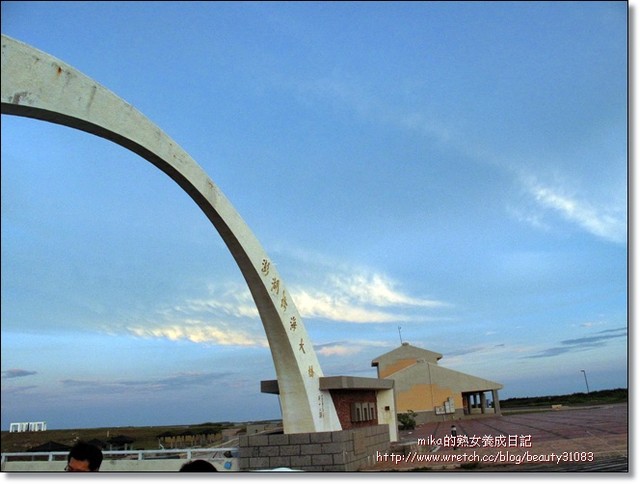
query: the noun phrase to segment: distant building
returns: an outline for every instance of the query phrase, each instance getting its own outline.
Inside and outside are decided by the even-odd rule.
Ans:
[[[28,449],[27,448],[27,452],[60,452],[64,451],[64,452],[68,451],[72,448],[65,444],[53,441],[49,441],[45,443]]]
[[[498,391],[504,387],[498,383],[439,366],[437,361],[443,358],[441,354],[402,343],[401,346],[372,360],[372,366],[377,368],[378,378],[395,380],[396,412],[403,413],[410,411],[417,413],[416,422],[439,421],[446,419],[474,417],[487,414],[500,415]]]
[[[11,423],[10,426],[9,432],[21,432],[42,431],[47,431],[47,426],[46,422],[19,422],[17,423]]]
[[[118,435],[109,439],[107,442],[109,446],[109,450],[132,450],[133,448],[132,443],[136,440],[131,437],[124,435]]]

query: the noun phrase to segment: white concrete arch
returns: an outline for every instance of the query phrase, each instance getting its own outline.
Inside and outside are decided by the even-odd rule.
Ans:
[[[132,106],[91,79],[65,63],[24,43],[2,35],[1,86],[1,113],[32,118],[72,127],[110,140],[138,154],[168,175],[192,198],[216,228],[237,263],[254,299],[267,336],[276,371],[285,433],[311,432],[341,430],[341,426],[329,392],[319,390],[319,378],[323,376],[316,354],[302,320],[277,270],[252,232],[225,196],[194,160],[166,134]]]

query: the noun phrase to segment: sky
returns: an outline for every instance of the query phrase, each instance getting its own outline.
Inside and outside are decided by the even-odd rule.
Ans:
[[[134,106],[183,148],[227,196],[277,266],[311,338],[325,376],[377,377],[370,361],[406,342],[444,355],[439,365],[503,384],[501,398],[563,394],[628,387],[628,299],[627,2],[1,2],[2,33],[61,59]],[[282,418],[277,396],[260,393],[260,381],[276,378],[265,332],[241,273],[216,230],[186,193],[149,162],[108,141],[71,128],[2,114],[1,285],[1,429],[7,431],[11,422],[46,421],[50,429],[188,424]]]

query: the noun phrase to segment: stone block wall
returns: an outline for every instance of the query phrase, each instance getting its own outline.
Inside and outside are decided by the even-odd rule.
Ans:
[[[281,467],[314,472],[341,471],[356,471],[365,469],[375,463],[376,451],[383,453],[390,450],[389,425],[376,425],[368,427],[329,432],[286,434],[253,435],[240,437],[239,448],[240,455],[239,462],[240,471],[266,470]]]

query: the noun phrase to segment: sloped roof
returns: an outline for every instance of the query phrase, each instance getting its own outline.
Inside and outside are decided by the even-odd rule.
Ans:
[[[414,359],[417,361],[422,359],[426,361],[435,363],[443,357],[442,354],[434,352],[413,346],[408,343],[404,342],[401,346],[372,360],[371,366],[376,367],[380,366],[382,364],[383,366],[399,360]]]
[[[105,449],[106,448],[106,444],[104,441],[97,439],[94,438],[94,439],[89,440],[88,443],[93,445],[101,449]]]
[[[425,362],[421,362],[403,370],[403,381],[406,382],[411,382],[412,385],[417,383],[434,384],[445,386],[460,392],[486,391],[489,390],[499,390],[503,388],[503,384],[471,375],[455,370],[445,368],[436,364]],[[398,389],[403,389],[403,382],[399,382],[397,382]],[[426,370],[427,367],[431,369]]]
[[[127,444],[132,443],[136,440],[134,438],[124,435],[118,435],[113,437],[108,440],[108,443],[117,445],[120,444]]]
[[[49,452],[64,451],[68,451],[72,448],[70,446],[53,441],[49,441],[45,443],[28,449],[27,452]]]

